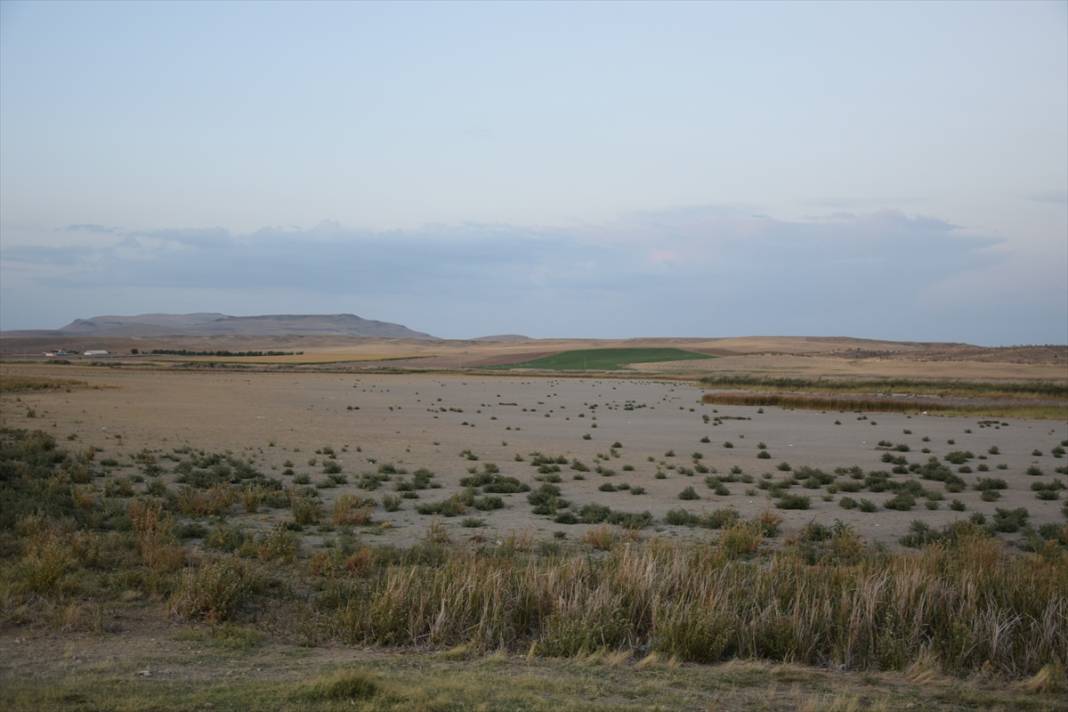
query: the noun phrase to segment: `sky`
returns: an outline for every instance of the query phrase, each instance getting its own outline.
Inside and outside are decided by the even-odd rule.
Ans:
[[[55,328],[81,316],[150,312],[354,313],[454,339],[506,332],[545,337],[832,335],[987,344],[1068,343],[1068,2],[836,3],[171,3],[17,2],[0,1],[0,329]]]

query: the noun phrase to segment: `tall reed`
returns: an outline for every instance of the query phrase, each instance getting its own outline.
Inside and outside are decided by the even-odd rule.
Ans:
[[[605,648],[660,652],[686,661],[709,662],[739,657],[847,667],[853,669],[903,670],[920,657],[937,660],[945,671],[963,675],[984,669],[1012,676],[1031,675],[1050,662],[1062,664],[1068,659],[1068,556],[1062,551],[1024,557],[1007,553],[998,540],[964,536],[950,543],[931,546],[918,553],[889,553],[872,550],[812,565],[789,548],[766,557],[738,558],[719,545],[654,542],[618,545],[604,555],[498,556],[461,549],[450,550],[438,565],[392,564],[347,587],[336,610],[342,637],[358,643],[448,646],[464,643],[483,649],[530,649],[548,656],[571,656]]]

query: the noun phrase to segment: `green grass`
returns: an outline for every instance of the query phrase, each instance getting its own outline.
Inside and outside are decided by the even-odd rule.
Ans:
[[[1068,706],[1057,691],[1032,692],[1020,686],[992,685],[979,681],[948,679],[919,669],[905,674],[831,672],[798,666],[736,661],[714,666],[686,665],[655,655],[643,659],[606,649],[578,659],[531,659],[497,653],[486,656],[452,656],[415,651],[376,654],[356,651],[328,656],[323,649],[306,649],[299,654],[284,646],[269,646],[256,659],[256,671],[234,676],[209,672],[247,664],[242,658],[174,647],[161,641],[160,656],[133,657],[120,651],[110,660],[72,673],[50,664],[33,676],[0,676],[6,709],[16,711],[87,710],[262,710],[357,711],[505,710],[523,712],[562,712],[570,710],[699,710],[787,712],[882,711],[905,709],[942,710],[1065,710]],[[140,669],[157,670],[166,668],[165,676],[139,674]]]
[[[714,358],[710,355],[674,348],[597,348],[566,351],[520,363],[495,366],[489,368],[502,369],[580,370],[618,370],[637,363],[663,362]]]

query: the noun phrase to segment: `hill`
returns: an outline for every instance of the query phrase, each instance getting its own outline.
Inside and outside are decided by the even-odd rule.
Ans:
[[[351,314],[319,315],[280,315],[234,316],[216,313],[194,313],[190,314],[146,314],[131,316],[106,315],[76,320],[53,333],[62,336],[123,337],[172,335],[177,336],[288,336],[293,335],[417,339],[436,339],[431,335],[413,330],[399,324],[367,319]]]
[[[479,342],[509,342],[530,341],[533,339],[529,336],[518,334],[499,334],[495,335],[491,335],[474,338],[472,341]]]

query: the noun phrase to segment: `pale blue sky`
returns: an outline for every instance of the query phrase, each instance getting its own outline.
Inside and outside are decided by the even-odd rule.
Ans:
[[[22,3],[0,2],[0,328],[52,327],[93,313],[138,311],[353,312],[456,338],[503,331],[545,336],[832,334],[995,343],[1068,342],[1068,3],[607,4]]]

